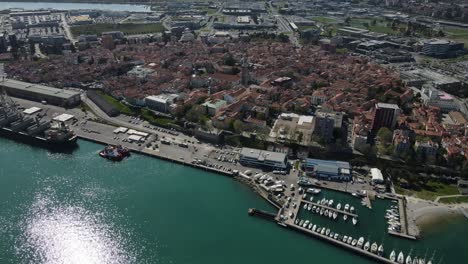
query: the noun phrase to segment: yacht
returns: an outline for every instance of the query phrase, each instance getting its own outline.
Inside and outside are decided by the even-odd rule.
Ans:
[[[314,204],[312,208],[313,212],[315,212],[317,208]]]
[[[360,237],[357,243],[357,247],[362,248],[364,243],[364,238],[362,237]]]
[[[370,246],[370,242],[368,241],[367,241],[364,246],[364,250],[368,251]]]
[[[324,235],[326,231],[325,227],[324,229],[323,227],[320,233],[320,234]]]
[[[419,264],[419,261],[417,257],[414,258],[412,263],[415,264]]]
[[[303,209],[306,210],[307,208],[307,204],[304,204]]]
[[[412,259],[410,255],[408,255],[406,259],[406,262],[404,263],[408,264],[412,264]]]
[[[421,258],[420,257],[418,264],[426,264],[425,259]]]
[[[298,225],[299,221],[299,219],[296,219],[295,222],[296,225]]]
[[[307,219],[304,223],[303,227],[305,227],[303,228],[307,227],[310,221],[308,220]]]
[[[333,204],[334,202],[331,198],[328,203],[328,207],[329,205],[331,207]]]
[[[307,199],[307,195],[305,194],[303,194],[302,199],[305,200]]]
[[[325,235],[328,236],[330,233],[330,229],[326,229]]]
[[[402,264],[404,264],[404,254],[401,252],[400,252],[397,258],[397,263]]]
[[[321,217],[324,213],[323,207],[320,211],[320,212]]]
[[[347,240],[347,243],[350,244],[351,244],[353,238],[350,236],[349,236]]]
[[[309,188],[305,191],[308,193],[314,195],[318,194],[322,191],[320,189],[314,188]]]
[[[312,195],[309,200],[311,202],[313,202],[314,197]]]
[[[329,237],[333,238],[335,235],[334,231],[333,233],[332,231],[329,236]]]
[[[333,238],[336,240],[338,239],[339,235],[338,233],[335,233]]]
[[[313,223],[311,223],[308,225],[308,229],[311,230],[313,226]]]
[[[356,245],[358,241],[355,239],[353,239],[351,243],[352,246],[356,246]]]
[[[344,211],[348,211],[350,206],[348,205],[350,204],[346,204],[344,208]]]
[[[348,215],[344,214],[343,216],[343,220],[346,221],[348,217]]]
[[[322,229],[321,227],[318,227],[316,231],[318,232],[316,233],[320,233]]]
[[[345,235],[342,240],[345,244],[346,243],[348,238],[349,237]]]
[[[395,262],[396,258],[396,253],[393,249],[392,252],[391,252],[389,257],[390,261]]]
[[[358,221],[357,218],[353,217],[352,220],[353,225],[356,225]]]
[[[341,210],[341,203],[338,203],[337,207],[336,208],[337,210]]]
[[[328,214],[329,218],[331,218],[333,217],[333,212],[331,209],[329,212],[329,216]]]
[[[311,204],[310,203],[307,207],[307,209],[309,212],[312,208]]]
[[[315,232],[317,228],[317,226],[315,223],[312,228],[312,232],[313,230]]]
[[[299,226],[303,226],[304,220],[300,220],[299,225]]]
[[[320,211],[320,207],[317,207],[316,210],[317,215]]]
[[[382,256],[384,252],[384,248],[383,245],[380,245],[378,248],[378,255],[381,256]]]
[[[371,249],[371,253],[375,253],[374,254],[377,252],[378,248],[378,244],[374,242],[373,244],[372,242]]]
[[[333,215],[333,219],[336,219],[338,217],[338,213],[336,212],[334,212]]]

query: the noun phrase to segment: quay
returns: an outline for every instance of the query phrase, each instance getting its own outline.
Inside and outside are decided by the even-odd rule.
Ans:
[[[358,215],[356,214],[341,210],[336,209],[336,208],[325,205],[317,204],[319,203],[311,202],[306,200],[302,200],[299,202],[304,203],[305,203],[313,205],[326,209],[342,214],[349,215],[347,216],[358,218]],[[300,207],[299,205],[298,207]]]
[[[251,208],[248,210],[248,214],[251,216],[255,216],[271,221],[275,221],[276,215],[272,213],[265,211],[253,208]]]
[[[403,199],[405,198],[401,198],[396,201],[398,201],[398,205],[399,213],[400,217],[399,217],[401,228],[401,232],[397,232],[389,230],[388,234],[399,237],[412,240],[416,240],[418,238],[409,234],[409,233],[406,209],[406,201]]]
[[[393,231],[390,230],[389,229],[388,234],[399,237],[408,239],[412,240],[416,240],[418,239],[414,236],[413,236],[406,234]]]

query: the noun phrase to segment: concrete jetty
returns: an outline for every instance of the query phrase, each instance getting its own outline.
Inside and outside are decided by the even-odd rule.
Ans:
[[[339,210],[333,207],[327,206],[329,205],[324,205],[313,202],[312,202],[305,200],[301,200],[301,203],[305,203],[313,205],[336,212],[341,214],[348,215],[348,216],[358,218],[358,215],[356,214],[341,210]]]

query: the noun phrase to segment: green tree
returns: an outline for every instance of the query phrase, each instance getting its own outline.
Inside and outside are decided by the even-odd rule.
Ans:
[[[344,21],[347,26],[349,26],[351,23],[351,18],[350,17],[346,17],[345,21]]]
[[[236,120],[233,122],[233,126],[234,132],[239,133],[241,133],[244,129],[244,123],[240,120]]]
[[[185,118],[189,121],[197,123],[202,120],[206,112],[206,110],[203,106],[199,105],[195,105],[186,113]]]
[[[387,128],[385,127],[381,127],[383,128],[380,128],[377,134],[377,136],[380,140],[383,143],[387,144],[391,142],[393,137],[393,133]]]

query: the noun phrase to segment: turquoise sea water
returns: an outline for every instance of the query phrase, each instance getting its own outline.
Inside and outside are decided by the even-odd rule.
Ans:
[[[272,263],[313,262],[318,259],[327,263],[374,263],[368,260],[326,243],[283,228],[276,224],[247,215],[247,210],[251,207],[273,211],[274,209],[245,186],[227,177],[139,155],[134,155],[121,163],[113,163],[98,157],[101,145],[79,140],[79,149],[70,154],[55,153],[42,149],[0,138],[0,263],[204,263]],[[387,201],[377,201],[372,211],[360,206],[359,201],[342,194],[326,192],[324,196],[353,203],[362,217],[357,228],[341,220],[334,224],[330,220],[301,211],[300,217],[308,217],[341,233],[349,233],[355,236],[362,236],[384,243],[387,250],[391,247],[425,253],[426,247],[430,255],[435,249],[437,257],[443,257],[443,263],[459,263],[463,259],[468,259],[466,240],[468,236],[467,221],[461,218],[428,229],[422,241],[414,242],[393,238],[384,233],[385,229],[380,213],[388,206]]]

